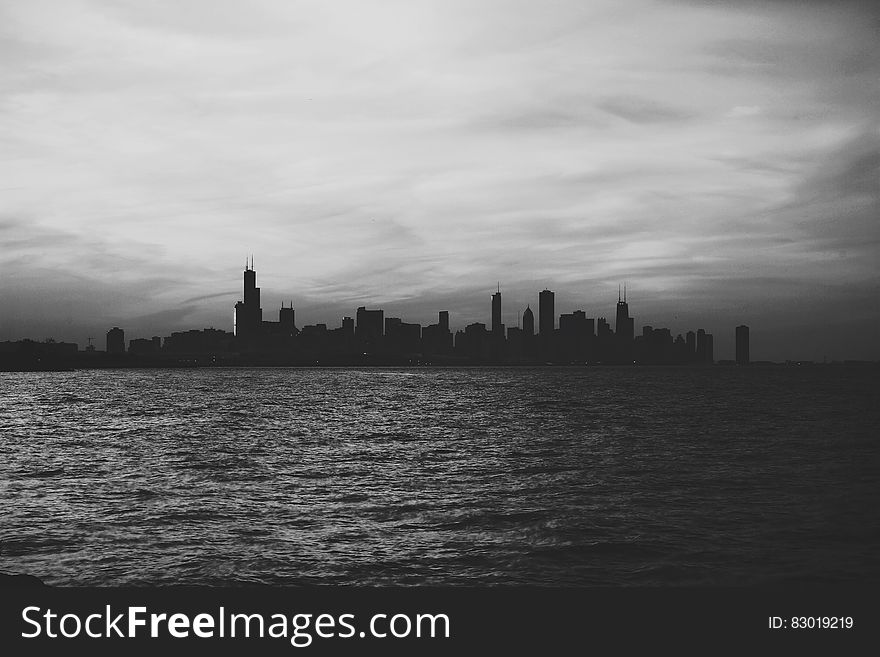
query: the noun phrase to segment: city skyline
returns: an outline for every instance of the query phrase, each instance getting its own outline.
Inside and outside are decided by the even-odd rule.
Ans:
[[[82,343],[116,325],[136,327],[147,336],[206,326],[227,329],[240,282],[230,263],[251,252],[263,272],[263,308],[293,302],[303,323],[331,322],[363,304],[426,326],[446,307],[457,327],[486,320],[486,303],[501,281],[504,296],[501,323],[512,327],[525,306],[538,314],[538,291],[548,287],[556,293],[556,315],[581,309],[600,317],[625,280],[638,317],[677,332],[701,325],[715,335],[718,358],[734,358],[734,326],[751,326],[752,360],[880,360],[875,327],[880,319],[880,156],[878,11],[874,3],[707,2],[683,0],[584,3],[562,0],[541,7],[510,0],[467,2],[212,2],[166,3],[37,0],[25,3],[0,2],[0,245],[0,340],[56,338]]]
[[[555,293],[546,288],[539,293],[539,323],[537,333],[529,305],[518,317],[516,327],[502,324],[502,296],[500,282],[491,297],[490,322],[473,322],[457,330],[449,321],[449,310],[439,310],[437,323],[425,326],[385,314],[384,309],[359,306],[353,316],[344,316],[337,328],[326,322],[297,326],[294,304],[280,306],[276,321],[263,308],[252,255],[246,261],[242,277],[242,297],[235,303],[232,332],[212,327],[173,332],[170,336],[130,337],[126,346],[125,329],[115,326],[106,332],[104,350],[98,350],[91,336],[85,350],[76,344],[52,339],[41,342],[30,339],[0,342],[0,367],[7,369],[32,369],[86,367],[174,367],[204,365],[452,365],[478,364],[643,365],[711,365],[715,363],[714,336],[703,328],[676,334],[668,328],[643,324],[638,336],[626,297],[626,285],[620,286],[613,325],[605,316],[589,317],[583,310],[555,315]],[[736,365],[750,364],[749,326],[736,327]]]
[[[300,336],[315,331],[350,332],[352,336],[364,336],[366,330],[381,340],[389,335],[389,322],[418,328],[417,340],[422,340],[422,331],[440,326],[459,351],[458,338],[477,327],[489,337],[500,336],[506,345],[512,332],[532,336],[536,339],[534,359],[542,349],[540,343],[549,339],[560,340],[567,321],[569,333],[587,331],[588,335],[597,338],[604,331],[629,343],[648,340],[652,331],[657,338],[663,332],[672,345],[673,338],[677,344],[686,338],[689,352],[695,352],[694,340],[709,336],[709,361],[742,364],[753,362],[784,362],[780,360],[752,357],[751,327],[743,324],[720,330],[722,348],[720,355],[713,331],[704,329],[706,322],[698,322],[701,328],[662,325],[647,318],[630,315],[626,283],[618,284],[616,308],[584,310],[584,305],[566,304],[567,311],[557,312],[555,292],[546,288],[536,293],[538,318],[536,322],[530,303],[512,310],[503,302],[500,280],[485,307],[485,316],[450,322],[450,309],[434,309],[434,326],[397,312],[386,312],[385,308],[360,306],[354,311],[335,318],[320,318],[310,323],[302,323],[293,300],[279,302],[281,307],[263,308],[253,255],[248,255],[243,273],[243,287],[234,306],[232,320],[228,326],[182,327],[163,336],[132,326],[121,328],[117,326],[88,336],[86,345],[50,336],[41,339],[34,336],[24,336],[3,340],[8,348],[23,342],[53,342],[68,347],[76,346],[80,351],[96,349],[103,338],[107,354],[129,353],[132,341],[138,343],[140,349],[148,348],[150,353],[171,341],[191,339],[198,333],[210,334],[212,340],[223,335],[257,343],[272,335]],[[810,359],[784,359],[788,362],[814,362]],[[866,359],[829,359],[826,355],[821,361],[862,360]],[[502,320],[515,316],[515,323],[507,324]],[[227,295],[209,295],[215,300]],[[314,313],[306,313],[307,317],[314,319]],[[223,350],[233,349],[229,344]]]

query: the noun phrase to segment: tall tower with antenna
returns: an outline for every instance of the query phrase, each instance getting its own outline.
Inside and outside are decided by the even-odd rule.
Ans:
[[[246,266],[244,272],[244,287],[243,301],[236,302],[234,317],[234,334],[238,337],[249,340],[259,334],[262,323],[262,310],[260,306],[260,288],[256,286],[256,274],[253,264],[252,254],[246,261]]]
[[[628,363],[632,361],[632,353],[634,337],[634,319],[630,317],[626,295],[626,284],[623,284],[623,297],[621,297],[620,285],[616,314],[615,334],[617,345],[617,349],[616,360],[623,363]]]
[[[502,323],[501,298],[500,287],[500,283],[499,281],[496,293],[492,294],[491,299],[491,329],[493,334],[497,336],[503,336],[504,332],[504,327]]]

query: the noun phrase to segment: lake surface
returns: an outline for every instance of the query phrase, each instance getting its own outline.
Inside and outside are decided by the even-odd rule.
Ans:
[[[54,585],[278,584],[449,585],[520,584],[561,585],[741,585],[880,581],[880,394],[877,367],[513,368],[111,370],[0,374],[0,571],[33,574]]]

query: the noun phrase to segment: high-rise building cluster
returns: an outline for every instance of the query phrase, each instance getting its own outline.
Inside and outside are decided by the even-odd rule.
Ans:
[[[450,328],[448,311],[440,311],[437,323],[425,327],[394,317],[386,317],[382,309],[357,308],[354,318],[344,316],[341,326],[332,329],[323,324],[296,327],[293,305],[280,308],[278,322],[264,320],[252,259],[244,269],[244,298],[235,305],[235,319],[229,347],[239,354],[281,358],[305,362],[509,363],[706,364],[714,362],[713,337],[703,329],[674,337],[668,329],[645,326],[640,335],[635,335],[634,320],[630,315],[625,285],[619,292],[613,330],[604,317],[590,318],[582,309],[555,317],[555,292],[545,289],[538,294],[538,331],[531,306],[526,307],[517,326],[506,328],[502,320],[502,297],[500,282],[490,300],[490,324],[475,322],[453,333]]]
[[[116,365],[223,364],[474,364],[710,364],[715,361],[713,336],[702,328],[673,336],[671,330],[647,325],[636,335],[625,286],[619,289],[613,328],[604,317],[588,317],[583,309],[555,316],[555,293],[547,288],[538,293],[537,328],[533,310],[528,305],[518,318],[517,326],[505,327],[502,318],[502,295],[500,282],[491,297],[489,312],[490,325],[476,321],[453,333],[448,310],[439,311],[437,323],[426,326],[406,322],[397,317],[386,317],[382,309],[359,306],[353,316],[342,317],[341,325],[333,329],[322,323],[297,327],[293,303],[281,304],[277,321],[265,320],[252,257],[244,268],[243,298],[235,304],[232,332],[212,328],[175,332],[169,336],[131,339],[126,350],[124,330],[115,326],[106,333],[106,351],[99,352],[91,345],[80,355],[79,364],[109,362]],[[77,353],[76,345],[25,342],[0,344],[0,362],[5,354],[42,354],[45,361],[53,354],[65,354],[68,361]],[[736,327],[736,364],[749,364],[749,327]]]

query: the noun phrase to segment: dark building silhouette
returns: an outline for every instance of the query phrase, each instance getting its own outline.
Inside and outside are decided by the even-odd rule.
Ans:
[[[499,283],[497,292],[491,296],[491,310],[492,332],[494,335],[503,337],[504,333],[504,327],[502,323],[501,295],[500,290],[500,283]]]
[[[540,359],[546,362],[552,361],[556,359],[555,322],[555,296],[552,291],[545,289],[539,293],[539,323],[538,346],[538,354]]]
[[[367,310],[363,305],[357,309],[356,315],[355,336],[362,348],[366,352],[373,353],[378,350],[381,341],[383,336],[384,324],[384,311],[380,309],[374,310]]]
[[[600,363],[608,363],[613,362],[615,351],[615,336],[609,324],[604,317],[598,317],[596,327],[596,333],[595,348],[592,355],[592,361]]]
[[[594,334],[594,320],[586,317],[585,312],[579,310],[569,314],[562,314],[559,319],[558,340],[561,359],[566,362],[585,362],[588,358],[588,349]]]
[[[106,352],[109,354],[116,355],[125,353],[125,348],[124,331],[118,327],[114,327],[106,333]]]
[[[626,291],[624,286],[623,297],[621,298],[619,289],[619,296],[616,309],[616,318],[615,333],[622,341],[629,342],[633,340],[634,336],[634,320],[629,315],[628,305],[626,299]]]
[[[695,360],[698,362],[704,362],[706,359],[707,350],[706,339],[706,333],[704,329],[700,328],[697,332],[696,337],[696,356]]]
[[[141,338],[129,340],[129,353],[136,356],[153,356],[157,355],[161,352],[162,342],[161,337],[154,336],[150,339]]]
[[[741,325],[736,327],[735,332],[735,356],[737,364],[742,365],[746,365],[750,363],[749,326]]]
[[[529,306],[528,305],[522,316],[522,329],[525,337],[530,338],[534,335],[534,316]]]
[[[679,359],[684,357],[684,339],[678,335],[678,340],[680,344],[681,356],[676,356],[676,343],[672,337],[671,331],[667,328],[654,328],[646,324],[642,330],[642,334],[634,339],[633,346],[633,359],[636,363],[645,364],[668,364],[685,362]]]
[[[414,358],[420,351],[421,345],[421,326],[418,324],[404,323],[400,318],[385,318],[385,328],[384,343],[386,348],[386,352],[401,355],[407,355]]]
[[[552,291],[545,289],[539,293],[539,334],[549,338],[553,333],[555,329],[555,296]]]
[[[710,364],[714,362],[714,340],[712,334],[707,333],[704,329],[698,329],[696,336],[696,362],[706,364]]]
[[[235,335],[222,330],[211,328],[201,330],[193,330],[174,332],[164,340],[164,351],[170,354],[191,355],[219,354],[229,352]]]
[[[297,329],[295,323],[295,311],[292,302],[289,308],[284,306],[282,301],[282,306],[279,312],[279,332],[284,335],[291,337],[297,333]]]
[[[244,292],[243,301],[237,302],[235,306],[234,325],[233,332],[235,336],[244,340],[253,340],[261,333],[262,325],[262,310],[260,306],[260,290],[256,285],[256,273],[253,267],[253,259],[249,265],[246,261],[246,268],[244,272]]]
[[[455,346],[455,351],[461,356],[476,362],[482,362],[487,360],[489,356],[489,337],[491,334],[487,331],[485,323],[472,323],[465,327],[465,331],[459,331],[456,333]]]
[[[449,329],[449,315],[448,311],[440,311],[437,324],[427,326],[422,329],[422,354],[430,360],[434,360],[438,356],[450,356],[453,350],[453,336]]]
[[[696,359],[696,334],[692,331],[688,331],[685,338],[686,346],[686,362],[694,362]]]
[[[77,343],[56,342],[53,338],[49,338],[42,342],[38,342],[28,339],[0,342],[0,371],[62,370],[71,369],[77,361],[79,355],[87,352],[79,352]],[[94,355],[94,350],[88,354]]]

